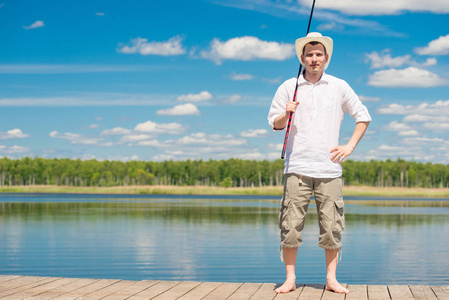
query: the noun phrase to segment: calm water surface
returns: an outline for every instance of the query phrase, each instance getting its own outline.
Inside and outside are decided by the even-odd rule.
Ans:
[[[55,194],[0,194],[0,274],[9,274],[93,278],[212,281],[239,282],[283,282],[285,269],[279,259],[279,231],[277,225],[279,197],[243,196],[164,196],[142,195],[77,195]],[[346,228],[343,234],[343,257],[338,267],[338,276],[341,282],[357,284],[422,284],[449,285],[449,199],[398,199],[345,197]],[[318,228],[315,206],[311,203],[303,237],[304,243],[299,252],[297,268],[297,281],[303,283],[323,283],[325,278],[324,251],[316,245],[318,241]]]

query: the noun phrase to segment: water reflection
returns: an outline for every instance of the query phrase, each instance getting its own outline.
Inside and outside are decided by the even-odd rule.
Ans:
[[[113,196],[62,195],[58,203],[58,195],[17,195],[10,197],[2,195],[0,199],[0,266],[2,274],[17,274],[47,276],[114,278],[138,280],[143,279],[255,282],[281,282],[284,276],[283,266],[278,257],[279,233],[277,227],[278,199],[224,199],[220,197],[212,199],[189,197],[166,197],[158,198]],[[423,201],[395,201],[367,200],[357,201],[353,199],[345,202],[346,228],[343,234],[344,256],[339,266],[340,279],[344,282],[370,284],[449,284],[448,268],[449,200]],[[318,229],[315,208],[311,203],[304,233],[304,244],[300,249],[298,263],[298,281],[309,283],[321,283],[325,275],[323,252],[317,246]]]

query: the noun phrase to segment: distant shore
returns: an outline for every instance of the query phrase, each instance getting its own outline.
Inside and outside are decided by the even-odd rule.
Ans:
[[[0,193],[62,193],[85,194],[165,194],[188,195],[282,195],[283,186],[271,186],[248,188],[231,188],[200,186],[166,186],[162,185],[148,186],[128,186],[106,187],[77,187],[49,185],[33,185],[29,186],[6,186],[0,187]],[[449,198],[449,188],[413,188],[391,187],[346,186],[343,186],[343,194],[346,196],[367,196],[390,197],[407,197],[442,198]]]

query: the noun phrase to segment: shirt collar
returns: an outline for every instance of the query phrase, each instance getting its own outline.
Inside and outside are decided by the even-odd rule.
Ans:
[[[303,72],[302,70],[300,77],[298,79],[298,85],[307,84],[311,84],[310,82],[305,79],[303,75],[304,75],[305,69]],[[327,75],[323,70],[323,74],[320,79],[316,84],[316,85],[322,83],[328,83],[329,81],[329,75]]]

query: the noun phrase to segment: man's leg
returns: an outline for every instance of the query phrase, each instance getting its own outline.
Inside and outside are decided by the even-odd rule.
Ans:
[[[344,228],[344,213],[343,209],[344,205],[342,195],[342,185],[341,178],[332,178],[330,179],[315,179],[315,198],[320,228],[319,246],[325,249],[327,274],[326,279],[326,289],[334,291],[338,293],[349,293],[349,291],[341,286],[336,279],[336,272],[338,261],[338,253],[341,246],[341,233]]]
[[[327,272],[326,281],[326,290],[335,291],[333,292],[348,294],[349,290],[345,288],[340,285],[336,278],[336,272],[338,261],[338,257],[339,249],[325,249],[326,261],[326,268]]]
[[[285,267],[286,269],[286,280],[282,286],[275,290],[278,293],[286,293],[296,289],[295,282],[296,278],[295,273],[296,260],[298,247],[302,244],[302,233],[309,203],[312,195],[312,185],[311,178],[288,173],[285,178],[284,197],[283,196],[282,207],[279,216],[279,227],[281,230],[281,245],[283,249]]]
[[[276,293],[287,293],[296,289],[296,283],[295,268],[296,264],[297,252],[298,248],[283,248],[284,261],[286,270],[286,280],[283,285],[275,290]]]

